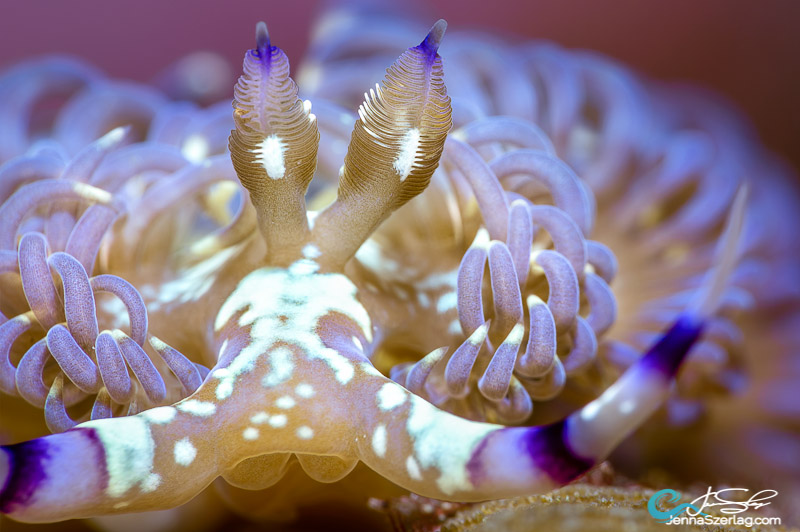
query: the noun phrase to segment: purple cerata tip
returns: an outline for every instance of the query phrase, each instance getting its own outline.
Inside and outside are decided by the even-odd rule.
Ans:
[[[592,460],[579,456],[572,450],[565,432],[566,420],[562,420],[545,426],[532,427],[528,430],[523,440],[531,459],[541,471],[545,472],[550,478],[561,484],[567,484],[586,472],[595,465]]]
[[[432,56],[436,54],[447,27],[447,22],[443,19],[439,19],[433,26],[425,38],[419,46],[423,51]]]
[[[271,45],[270,39],[266,23],[261,21],[256,24],[256,49],[261,59],[264,60],[268,58]]]
[[[9,513],[16,508],[25,506],[35,492],[37,487],[45,478],[43,463],[48,458],[48,445],[44,440],[38,439],[30,441],[3,447],[6,456],[8,471],[4,485],[0,486],[0,513]]]
[[[656,344],[651,347],[644,356],[639,364],[643,370],[656,371],[668,378],[674,377],[683,361],[691,348],[699,338],[703,329],[703,324],[691,315],[681,315],[676,321],[663,335]]]

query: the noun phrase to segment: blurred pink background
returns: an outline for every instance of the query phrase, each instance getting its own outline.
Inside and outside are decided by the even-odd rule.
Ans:
[[[475,28],[502,33],[513,39],[550,39],[567,46],[593,49],[611,55],[656,79],[693,80],[725,94],[750,116],[766,144],[800,166],[800,104],[800,3],[792,0],[764,0],[757,2],[674,0],[654,3],[636,0],[551,0],[504,2],[469,0],[436,0],[395,4],[393,10],[415,13],[424,20],[447,19],[451,28]],[[223,2],[176,0],[142,0],[123,2],[84,0],[80,2],[45,1],[0,3],[0,69],[24,58],[55,51],[80,55],[113,76],[149,81],[166,66],[191,51],[206,49],[222,54],[238,70],[244,51],[252,46],[254,22],[266,19],[274,42],[282,47],[296,66],[303,55],[313,19],[329,3],[315,0],[266,1],[246,0]]]

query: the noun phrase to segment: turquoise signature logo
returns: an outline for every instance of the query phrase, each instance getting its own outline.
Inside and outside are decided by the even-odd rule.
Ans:
[[[707,516],[708,514],[703,513],[699,507],[689,503],[684,503],[665,511],[659,510],[659,504],[663,501],[670,503],[675,503],[679,501],[681,497],[680,493],[671,489],[663,489],[652,495],[648,502],[647,507],[650,515],[662,523],[669,522],[672,518],[690,510],[694,511],[694,516],[702,515]]]

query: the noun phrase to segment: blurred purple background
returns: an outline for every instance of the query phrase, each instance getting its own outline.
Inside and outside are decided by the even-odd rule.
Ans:
[[[739,105],[752,118],[765,143],[800,167],[800,104],[800,3],[792,0],[764,0],[758,3],[723,0],[672,0],[658,3],[635,0],[558,0],[503,2],[468,0],[437,0],[396,4],[394,10],[416,14],[424,20],[447,19],[452,29],[475,28],[502,33],[513,39],[550,39],[567,46],[593,49],[613,56],[656,79],[693,80],[717,90]],[[0,69],[24,58],[55,51],[75,54],[93,63],[112,76],[148,81],[155,77],[163,68],[189,52],[204,49],[222,54],[238,70],[244,51],[252,46],[254,22],[266,19],[274,42],[282,47],[296,66],[304,54],[312,20],[329,2],[314,0],[267,1],[243,0],[224,2],[177,0],[141,0],[125,2],[86,0],[79,2],[44,1],[0,3]]]

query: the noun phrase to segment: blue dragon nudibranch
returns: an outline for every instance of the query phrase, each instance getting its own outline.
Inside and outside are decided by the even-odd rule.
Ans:
[[[187,102],[169,102],[153,90],[105,81],[89,67],[58,59],[16,67],[0,80],[0,380],[4,403],[42,408],[50,434],[0,449],[0,511],[16,520],[34,522],[173,508],[191,499],[219,477],[235,488],[264,491],[279,482],[296,462],[312,480],[328,484],[343,479],[361,462],[382,477],[411,492],[442,500],[475,501],[547,491],[570,482],[600,462],[667,401],[687,405],[671,387],[682,365],[723,367],[741,332],[725,312],[757,304],[741,286],[753,286],[754,256],[765,251],[750,219],[767,192],[726,175],[739,169],[718,154],[726,144],[687,126],[690,119],[658,109],[686,133],[635,140],[635,126],[621,109],[635,100],[625,75],[586,58],[559,61],[561,52],[542,46],[514,61],[539,60],[538,84],[551,96],[543,130],[535,125],[537,95],[511,66],[489,95],[461,69],[454,76],[458,96],[448,97],[439,49],[447,24],[439,20],[419,45],[404,51],[363,99],[356,117],[332,102],[301,100],[285,55],[260,22],[234,93],[232,124],[228,105],[199,109]],[[668,297],[644,313],[651,331],[614,323],[627,301],[612,286],[618,267],[612,236],[607,246],[587,236],[608,233],[609,221],[597,219],[620,188],[615,176],[631,174],[635,151],[649,185],[632,184],[624,193],[616,222],[650,234],[649,252],[663,248],[682,258],[692,251],[674,243],[687,230],[704,239],[698,267],[675,262],[674,275],[662,277]],[[33,142],[25,114],[54,85],[73,94],[48,138]],[[476,50],[457,40],[452,55],[483,73],[502,67],[490,46]],[[618,368],[622,375],[605,390],[579,391],[601,364]],[[579,78],[597,84],[584,103],[573,82]],[[685,186],[713,198],[681,202]],[[320,80],[325,57],[308,67]],[[485,112],[496,95],[501,116]],[[369,77],[356,66],[350,83]],[[698,129],[714,122],[699,112]],[[619,341],[629,332],[636,348]]]

